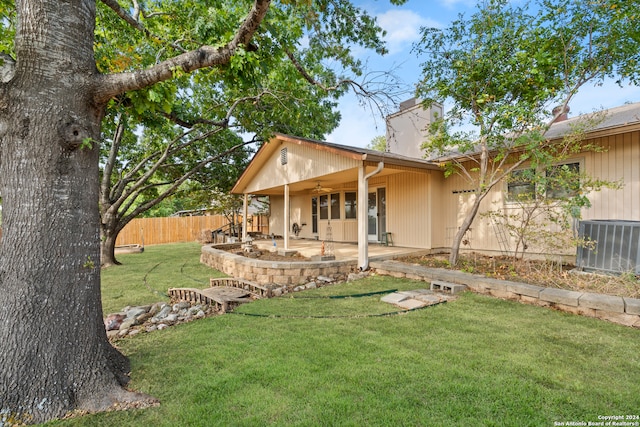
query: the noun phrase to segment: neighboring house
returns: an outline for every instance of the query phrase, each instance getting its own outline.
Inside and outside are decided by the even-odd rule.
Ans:
[[[368,267],[367,243],[384,241],[390,232],[394,245],[422,249],[445,250],[449,248],[453,237],[464,215],[464,207],[474,195],[467,182],[457,175],[446,178],[438,163],[415,157],[424,138],[425,128],[435,111],[423,111],[417,102],[410,100],[401,111],[388,117],[387,148],[393,152],[382,152],[279,134],[260,148],[232,190],[234,194],[270,196],[270,232],[285,237],[285,249],[291,236],[325,240],[329,230],[333,241],[358,242],[360,251],[359,266]],[[623,180],[623,190],[603,190],[591,197],[592,207],[582,212],[583,219],[616,219],[640,221],[640,103],[626,105],[609,110],[606,119],[586,135],[588,142],[600,144],[606,151],[578,153],[566,161],[591,175],[612,181]],[[501,248],[490,220],[478,215],[462,249],[499,253]],[[508,191],[515,191],[505,183],[494,188],[481,207],[481,212],[501,206],[509,210]],[[554,124],[547,135],[552,139],[561,137],[577,117]],[[441,114],[441,106],[435,105],[436,114]]]

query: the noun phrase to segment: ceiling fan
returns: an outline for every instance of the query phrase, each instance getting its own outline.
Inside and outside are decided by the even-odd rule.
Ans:
[[[317,185],[311,190],[315,193],[320,193],[329,192],[333,190],[332,188],[325,187],[321,186],[319,181],[318,180]]]

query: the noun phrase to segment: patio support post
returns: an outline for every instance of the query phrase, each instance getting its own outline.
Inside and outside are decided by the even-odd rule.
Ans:
[[[365,179],[365,167],[363,163],[358,167],[358,182],[357,205],[358,244],[358,265],[362,271],[368,266],[368,237],[367,208],[367,203],[368,183]]]
[[[248,233],[247,234],[248,216],[248,194],[244,192],[243,197],[243,205],[242,236],[242,242],[246,242]]]
[[[289,190],[289,185],[285,183],[284,188],[284,231],[283,235],[284,241],[284,249],[285,251],[289,249],[289,235],[290,213],[290,209],[289,205],[290,201]]]
[[[360,270],[364,271],[369,269],[368,260],[368,179],[379,173],[384,167],[384,163],[379,161],[377,168],[373,171],[365,175],[365,167],[363,162],[359,167],[358,172],[358,198],[357,202],[358,230],[358,263]]]

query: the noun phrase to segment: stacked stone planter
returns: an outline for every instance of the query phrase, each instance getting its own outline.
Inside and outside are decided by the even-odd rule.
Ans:
[[[282,262],[261,260],[234,254],[226,251],[241,246],[237,245],[223,245],[203,246],[201,254],[201,262],[230,276],[254,282],[261,285],[274,284],[286,286],[304,285],[318,277],[323,276],[334,279],[345,278],[349,273],[357,271],[357,260],[327,261],[300,261]]]

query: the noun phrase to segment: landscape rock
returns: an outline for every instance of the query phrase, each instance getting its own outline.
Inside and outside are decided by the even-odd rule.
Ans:
[[[178,315],[175,313],[170,313],[163,319],[162,323],[171,324],[175,323],[178,319]]]
[[[150,312],[145,312],[147,313],[140,314],[136,319],[137,324],[142,324],[144,323],[148,320],[153,317]]]
[[[359,280],[368,276],[370,274],[367,272],[360,272],[358,273],[349,273],[349,275],[347,277],[347,281],[349,282],[357,280]]]
[[[174,304],[173,307],[172,306],[174,312],[178,312],[184,309],[187,309],[191,307],[191,305],[190,303],[185,301],[181,301],[181,302]]]
[[[167,303],[156,303],[152,305],[149,311],[149,315],[150,314],[153,316],[157,315],[166,304]]]
[[[114,313],[107,316],[104,320],[106,331],[119,330],[121,324],[125,317],[123,314],[118,313]]]
[[[132,307],[128,309],[130,310],[125,311],[126,317],[129,318],[135,318],[139,316],[148,312],[150,308],[150,306],[146,306],[148,307]]]
[[[168,305],[166,305],[160,310],[161,311],[154,316],[154,317],[158,319],[163,319],[169,315],[170,312],[171,314],[172,308],[172,307]]]
[[[164,303],[157,303],[152,305],[133,307],[126,307],[120,312],[107,315],[104,320],[105,328],[109,339],[120,338],[127,336],[132,336],[144,332],[151,332],[164,329],[175,324],[187,322],[197,319],[205,318],[209,314],[214,314],[214,309],[208,306],[204,307],[200,304],[192,305],[187,302],[180,302],[172,305]]]
[[[136,324],[136,320],[132,318],[126,318],[121,324],[119,329],[121,330],[119,331],[127,330]]]

